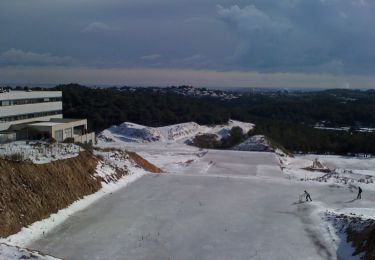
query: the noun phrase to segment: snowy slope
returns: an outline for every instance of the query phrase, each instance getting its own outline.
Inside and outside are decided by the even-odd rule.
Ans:
[[[18,141],[5,144],[0,144],[0,158],[6,158],[11,157],[16,154],[20,156],[20,160],[25,161],[30,161],[36,164],[42,164],[49,163],[53,161],[66,159],[76,157],[82,149],[77,145],[73,144],[59,143],[50,144],[46,142],[42,141],[32,141],[28,142],[24,141]]]
[[[248,123],[234,120],[230,119],[227,124],[218,125],[210,127],[207,127],[207,129],[206,133],[216,134],[218,137],[218,139],[222,139],[228,137],[230,132],[231,128],[238,126],[238,127],[242,128],[244,133],[248,133],[251,129],[253,129],[255,125],[251,123]]]
[[[21,247],[18,251],[23,252],[23,248],[27,247],[29,242],[39,239],[69,218],[73,214],[84,209],[98,200],[124,187],[140,178],[148,173],[131,160],[123,156],[123,154],[116,151],[95,151],[96,155],[103,159],[99,162],[96,168],[95,176],[103,179],[101,189],[95,193],[88,195],[64,208],[44,219],[36,222],[26,227],[24,227],[17,233],[5,238],[0,238],[0,246],[4,244],[3,248],[0,247],[0,260],[5,259],[29,259],[27,258],[3,258],[8,252],[16,254],[17,247]],[[118,176],[116,169],[128,172],[125,176]],[[35,258],[38,259],[55,259],[53,258]]]
[[[105,142],[135,142],[139,143],[146,142],[150,142],[163,141],[164,139],[160,131],[156,128],[148,127],[128,122],[125,122],[118,126],[113,126],[105,130],[98,135],[98,139]]]
[[[24,259],[45,260],[55,260],[59,259],[57,258],[39,253],[39,252],[14,246],[12,246],[2,243],[0,243],[0,259]]]
[[[169,142],[169,143],[192,138],[198,134],[207,133],[216,134],[219,140],[228,136],[231,128],[235,126],[238,126],[242,128],[244,133],[246,133],[255,126],[252,124],[233,120],[229,120],[227,124],[212,126],[203,126],[194,122],[190,122],[178,124],[155,128],[140,125],[128,122],[125,122],[118,126],[113,126],[105,130],[98,135],[99,144],[117,144],[119,145],[132,142],[133,143]]]
[[[201,126],[198,124],[194,122],[187,122],[189,123],[185,123],[168,126],[157,128],[160,133],[161,133],[165,140],[172,141],[174,141],[186,138],[192,137],[204,131],[205,131],[206,128]]]
[[[357,186],[361,186],[364,190],[375,190],[375,158],[346,157],[333,155],[297,155],[294,157],[288,157],[280,158],[282,168],[284,173],[291,178],[294,178],[306,181],[314,181],[325,182],[333,184],[340,184],[347,185],[352,189],[356,189]],[[329,169],[329,171],[313,171],[309,170],[313,165],[315,160],[319,161],[325,169]]]

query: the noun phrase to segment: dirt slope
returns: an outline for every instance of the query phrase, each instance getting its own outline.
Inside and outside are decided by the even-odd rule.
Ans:
[[[134,152],[129,152],[128,150],[127,154],[129,155],[130,159],[134,161],[138,166],[146,170],[147,171],[154,173],[161,173],[162,171],[161,169],[156,166],[152,164],[148,161]]]
[[[34,164],[26,162],[16,162],[0,159],[0,237],[5,237],[18,232],[23,227],[45,218],[61,209],[65,208],[75,201],[85,196],[96,192],[102,187],[101,183],[115,182],[129,173],[126,168],[114,168],[114,174],[105,178],[95,175],[99,159],[89,152],[81,152],[78,157],[56,161],[46,164]],[[160,173],[161,170],[137,154],[132,152],[123,152],[122,160],[131,160],[139,167],[154,173]]]
[[[375,259],[375,221],[371,220],[369,220],[364,224],[365,228],[358,230],[355,228],[349,227],[347,231],[348,235],[348,241],[351,241],[356,249],[354,254],[356,255],[363,254],[362,260],[363,259]],[[353,227],[357,223],[354,219]]]
[[[39,165],[23,162],[13,162],[0,159],[0,237],[4,237],[18,232],[21,228],[41,219],[45,218],[61,209],[66,207],[78,199],[98,191],[101,187],[101,180],[93,176],[98,162],[96,158],[91,154],[87,152],[83,152],[77,157],[65,160],[57,161],[47,164]]]

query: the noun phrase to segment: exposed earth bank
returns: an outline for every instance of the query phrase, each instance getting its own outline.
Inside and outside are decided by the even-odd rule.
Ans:
[[[94,176],[98,159],[88,152],[81,152],[79,156],[74,158],[52,162],[52,163],[39,165],[26,162],[16,162],[4,160],[0,160],[0,220],[0,236],[5,237],[18,232],[24,226],[30,225],[34,222],[45,218],[61,209],[66,207],[76,200],[93,193],[97,191],[101,188],[101,179]]]
[[[5,237],[19,232],[22,228],[35,222],[46,218],[87,195],[93,194],[102,188],[102,183],[115,182],[128,174],[127,168],[108,165],[113,169],[110,177],[98,174],[98,169],[106,163],[90,152],[84,151],[76,157],[68,159],[55,161],[47,164],[34,164],[30,162],[17,162],[0,159],[0,220],[0,237]],[[153,172],[159,172],[159,169],[134,153],[124,152],[119,160],[129,160],[137,166],[146,170]]]

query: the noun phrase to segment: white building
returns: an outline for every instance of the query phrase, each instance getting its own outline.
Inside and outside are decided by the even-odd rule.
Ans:
[[[95,143],[95,134],[87,132],[87,119],[63,119],[62,91],[10,91],[8,92],[0,91],[0,143],[22,139],[48,139],[52,138],[59,142],[67,140],[84,143]]]
[[[62,118],[62,91],[11,91],[9,92],[0,92],[0,131],[8,130],[11,125],[37,121],[47,121],[53,118]]]

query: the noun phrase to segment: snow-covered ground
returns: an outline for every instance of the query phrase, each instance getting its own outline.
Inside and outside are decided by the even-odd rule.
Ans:
[[[316,223],[322,226],[321,235],[325,236],[331,241],[332,245],[337,251],[337,257],[343,257],[348,258],[353,250],[350,245],[346,243],[346,235],[337,231],[334,226],[326,217],[326,212],[330,212],[337,215],[345,215],[353,217],[360,217],[370,219],[375,219],[375,209],[374,205],[371,201],[371,195],[375,190],[375,158],[348,157],[329,155],[303,155],[289,156],[276,149],[275,153],[277,154],[278,162],[282,170],[283,176],[291,185],[295,185],[299,182],[303,185],[304,189],[311,190],[317,185],[325,191],[320,191],[323,198],[328,196],[330,201],[335,198],[335,203],[319,202],[314,201],[314,210],[310,213],[314,216]],[[208,171],[215,163],[211,161],[201,160],[200,156],[207,157],[204,151],[183,145],[181,142],[170,142],[167,144],[160,142],[146,145],[123,143],[127,148],[138,150],[142,156],[163,168],[167,172],[191,172],[198,174],[198,175]],[[255,136],[237,147],[236,150],[254,150],[254,147],[259,150],[266,150],[269,145],[262,136]],[[230,128],[220,131],[224,126],[218,126],[204,132],[226,133]],[[356,200],[356,195],[359,185],[364,191],[364,196],[362,200]],[[233,168],[227,168],[232,172],[242,171],[239,164]],[[258,167],[261,173],[267,168]],[[338,190],[341,190],[336,194],[334,192]],[[262,149],[258,149],[260,144]]]
[[[45,142],[39,141],[31,141],[29,142],[23,141],[14,142],[5,144],[0,144],[0,158],[8,158],[10,159],[15,158],[19,159],[23,161],[30,161],[37,164],[44,164],[53,161],[75,157],[79,155],[79,153],[82,149],[78,146],[74,144],[57,143],[51,144]]]
[[[103,148],[114,147],[118,149],[135,151],[149,161],[162,169],[164,173],[157,175],[149,175],[127,163],[120,151],[96,151],[103,161],[98,167],[97,174],[103,178],[116,167],[128,167],[134,175],[126,177],[116,184],[106,184],[101,191],[73,204],[56,215],[37,223],[4,241],[11,245],[29,246],[62,258],[101,259],[105,256],[115,259],[251,259],[359,259],[351,255],[354,251],[350,244],[346,242],[346,233],[332,220],[341,215],[375,220],[375,159],[320,155],[297,155],[293,157],[282,153],[206,150],[186,145],[185,141],[200,133],[215,133],[220,138],[225,137],[233,126],[241,126],[246,132],[252,128],[252,124],[231,121],[226,125],[210,127],[189,123],[159,128],[152,128],[126,123],[103,131],[99,138],[99,146]],[[305,190],[310,192],[314,202],[299,202],[299,196]],[[362,200],[356,200],[358,185],[363,189]],[[121,188],[142,176],[137,182],[125,188]],[[261,137],[256,137],[253,143],[263,142]],[[251,143],[247,142],[242,150],[246,150]]]
[[[338,236],[329,221],[322,217],[327,210],[343,211],[349,208],[373,208],[375,204],[370,198],[375,192],[365,191],[363,200],[348,202],[357,196],[345,184],[334,185],[312,181],[302,181],[288,178],[281,170],[277,156],[272,153],[204,150],[187,148],[181,144],[178,152],[176,145],[172,152],[165,146],[147,148],[139,143],[138,152],[162,168],[165,172],[159,175],[146,175],[130,186],[100,200],[82,212],[78,212],[54,230],[28,246],[67,259],[77,257],[81,259],[101,259],[105,256],[114,259],[251,259],[338,259],[357,259],[349,255],[354,251],[344,238]],[[298,203],[298,196],[306,188],[311,194],[314,202]]]
[[[116,126],[116,125],[109,128],[104,131],[98,135],[98,139],[102,142],[142,142],[150,142],[163,141],[164,139],[159,130],[155,128],[149,127],[144,126],[128,122],[125,122],[120,125]]]
[[[128,185],[147,173],[146,171],[136,165],[130,160],[126,158],[120,153],[116,151],[94,151],[98,156],[102,157],[102,161],[99,162],[96,171],[96,176],[103,178],[102,188],[96,193],[86,196],[82,199],[75,202],[68,207],[60,210],[46,219],[36,222],[29,226],[24,228],[19,232],[6,238],[1,238],[0,243],[6,243],[7,245],[16,246],[24,248],[31,242],[43,237],[57,226],[61,224],[77,212],[83,210],[96,201]],[[122,169],[127,171],[128,175],[117,180],[112,176],[116,176],[116,168]],[[2,254],[0,251],[0,259],[9,259],[7,258],[2,258]]]
[[[293,157],[287,157],[281,158],[281,165],[284,169],[284,173],[290,177],[302,180],[310,180],[323,182],[327,182],[331,184],[344,184],[350,187],[355,188],[359,186],[365,190],[375,190],[375,158],[367,158],[349,157],[330,155],[297,155]],[[307,170],[314,165],[314,160],[316,160],[326,167],[327,171],[311,170]]]
[[[206,133],[209,133],[216,134],[220,140],[221,139],[226,137],[229,135],[231,128],[235,127],[239,127],[242,128],[244,134],[245,133],[246,134],[247,133],[254,128],[255,125],[251,123],[241,122],[242,121],[232,120],[233,119],[229,120],[227,124],[220,125],[208,127]]]
[[[14,246],[12,246],[2,243],[0,243],[0,259],[24,259],[45,260],[58,260],[58,258],[46,255],[43,254],[34,250],[30,250]]]

